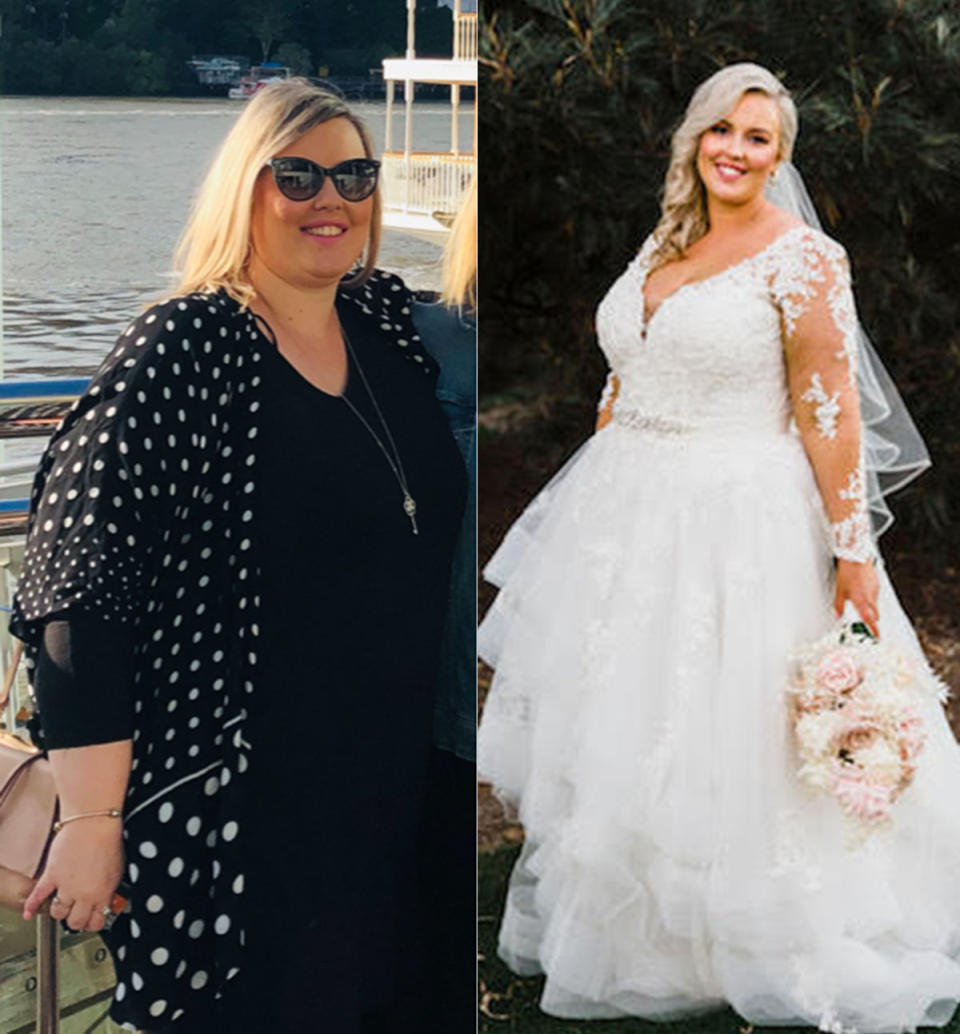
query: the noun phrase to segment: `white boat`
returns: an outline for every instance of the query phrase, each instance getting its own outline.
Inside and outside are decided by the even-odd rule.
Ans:
[[[459,135],[460,95],[463,86],[473,87],[473,141],[477,139],[477,12],[462,10],[463,0],[453,0],[454,31],[453,54],[451,58],[417,58],[415,44],[415,0],[407,0],[408,18],[408,38],[405,58],[386,59],[382,62],[387,104],[382,174],[385,226],[435,242],[442,242],[446,237],[461,200],[476,172],[476,148],[461,149]],[[441,152],[416,149],[415,143],[415,119],[414,92],[417,83],[446,84],[450,86],[451,123],[449,149]],[[397,82],[403,84],[405,110],[402,148],[393,148],[393,112]]]
[[[244,70],[249,64],[249,59],[236,56],[214,55],[196,55],[187,62],[194,72],[198,82],[204,85],[216,87],[231,86],[239,80]]]
[[[229,99],[247,100],[266,85],[273,82],[284,80],[291,77],[292,72],[290,68],[274,62],[266,62],[260,65],[252,66],[247,74],[240,79],[239,83],[230,88],[227,95]]]

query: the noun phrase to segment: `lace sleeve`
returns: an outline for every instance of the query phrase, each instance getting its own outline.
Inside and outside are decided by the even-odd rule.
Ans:
[[[790,396],[794,418],[813,468],[830,525],[834,557],[868,563],[876,557],[867,504],[859,400],[856,379],[857,341],[857,318],[850,283],[849,266],[844,248],[823,235],[803,234],[801,248],[784,263],[775,280],[775,294],[782,314]]]

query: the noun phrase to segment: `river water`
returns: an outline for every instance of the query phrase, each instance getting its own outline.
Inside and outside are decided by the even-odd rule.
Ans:
[[[4,98],[0,104],[0,159],[2,163],[3,363],[6,377],[89,375],[142,303],[163,295],[173,284],[171,257],[195,192],[215,150],[241,110],[242,102],[214,99]],[[436,288],[439,283],[439,247],[389,230],[384,233],[378,265],[401,274],[413,288]],[[414,108],[415,148],[444,151],[449,146],[450,108],[442,103],[418,103]],[[353,108],[369,125],[378,149],[383,146],[386,117],[384,101],[354,103]],[[472,138],[472,115],[467,105],[460,118],[460,139],[465,147]],[[395,109],[394,142],[403,140],[401,114]]]

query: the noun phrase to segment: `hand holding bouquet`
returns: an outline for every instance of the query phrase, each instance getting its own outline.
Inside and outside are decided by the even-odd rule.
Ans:
[[[863,622],[842,621],[832,632],[802,650],[794,659],[793,683],[790,688],[797,741],[801,759],[800,778],[808,784],[835,797],[845,813],[855,821],[863,834],[889,822],[892,805],[911,783],[927,736],[918,704],[929,676],[921,678],[915,661],[875,637]]]

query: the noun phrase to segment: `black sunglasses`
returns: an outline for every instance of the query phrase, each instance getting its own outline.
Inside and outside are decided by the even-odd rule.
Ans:
[[[346,160],[331,168],[325,168],[308,159],[300,157],[281,157],[272,159],[266,164],[271,168],[276,185],[283,195],[292,201],[306,201],[316,196],[322,188],[328,175],[331,179],[335,188],[343,199],[350,202],[360,202],[373,194],[377,185],[380,161],[364,158]]]

